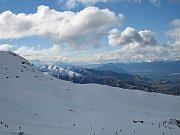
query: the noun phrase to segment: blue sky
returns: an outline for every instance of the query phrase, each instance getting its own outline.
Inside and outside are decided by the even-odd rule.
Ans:
[[[180,32],[180,16],[179,12],[180,6],[180,0],[86,0],[88,1],[82,0],[0,0],[0,50],[11,50],[32,61],[51,62],[87,63],[87,61],[91,63],[112,62],[124,62],[164,60],[180,60],[180,40],[179,36]],[[60,21],[57,21],[57,18],[64,18]],[[71,11],[71,15],[67,14],[67,11]],[[95,17],[97,13],[100,17]],[[36,9],[40,6],[39,10]],[[22,16],[19,14],[24,13]],[[42,14],[44,17],[41,18]],[[67,22],[62,21],[67,20]]]

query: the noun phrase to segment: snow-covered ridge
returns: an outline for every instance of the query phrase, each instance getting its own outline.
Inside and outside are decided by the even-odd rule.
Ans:
[[[72,78],[73,77],[80,77],[81,75],[77,73],[67,69],[62,68],[64,67],[59,66],[55,66],[51,65],[53,66],[43,65],[45,66],[40,67],[40,70],[49,75],[53,75],[58,77],[56,78],[60,78],[60,76],[64,76]]]
[[[0,135],[10,135],[22,132],[26,135],[111,135],[121,135],[119,134],[128,135],[179,135],[180,131],[178,124],[180,117],[180,97],[178,96],[167,95],[138,91],[124,90],[120,88],[115,88],[93,84],[79,85],[81,84],[75,84],[53,78],[44,74],[23,58],[13,53],[0,51]]]

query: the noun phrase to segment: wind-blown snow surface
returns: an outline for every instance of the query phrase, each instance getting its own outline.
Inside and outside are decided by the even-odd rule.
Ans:
[[[176,96],[151,93],[140,91],[134,91],[93,84],[80,85],[56,79],[45,75],[38,70],[24,59],[9,52],[0,52],[0,122],[4,122],[0,126],[0,135],[17,133],[21,131],[28,135],[117,135],[160,135],[164,133],[166,135],[180,135],[180,128],[175,125],[170,125],[167,123],[163,124],[164,121],[168,121],[170,118],[175,119],[180,119],[180,97]],[[134,123],[133,120],[139,120],[144,122],[142,123]],[[3,125],[8,124],[8,129]],[[21,125],[21,130],[19,128]]]

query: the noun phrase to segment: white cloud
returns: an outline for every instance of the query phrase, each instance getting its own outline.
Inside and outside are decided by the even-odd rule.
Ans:
[[[170,45],[164,46],[160,45],[154,46],[139,46],[138,44],[132,45],[133,44],[125,45],[113,51],[102,51],[92,52],[82,51],[72,52],[68,52],[65,50],[61,49],[59,45],[53,45],[53,46],[49,48],[29,47],[26,46],[14,47],[14,49],[12,45],[7,45],[11,48],[10,50],[31,61],[37,61],[48,64],[56,63],[61,62],[65,63],[84,64],[98,63],[113,62],[140,62],[144,61],[165,60],[180,60],[180,54],[179,56],[180,48],[180,40],[175,43]]]
[[[122,32],[118,29],[114,29],[109,32],[109,44],[112,46],[120,46],[118,47],[114,47],[114,50],[108,51],[102,51],[86,52],[80,51],[70,52],[63,49],[58,45],[56,44],[49,48],[33,47],[19,46],[21,47],[14,47],[11,45],[6,44],[4,45],[0,45],[0,50],[11,50],[15,52],[29,60],[34,61],[39,61],[45,63],[53,63],[60,62],[82,64],[92,63],[113,62],[139,62],[143,61],[166,60],[180,60],[180,41],[178,32],[180,26],[178,18],[171,22],[172,28],[166,33],[172,40],[168,44],[164,45],[159,45],[157,42],[153,32],[149,30],[140,31],[134,28],[128,27]]]
[[[75,3],[77,2],[73,0],[69,0],[67,1],[66,2],[66,7],[68,7],[68,9],[71,9],[77,6],[79,4]]]
[[[140,4],[144,1],[146,0],[60,0],[57,2],[61,5],[63,5],[67,7],[65,8],[71,9],[76,7],[80,5],[88,6],[90,5],[94,5],[98,3],[102,3],[115,2],[127,2],[131,4],[137,3],[135,4]],[[148,0],[150,3],[157,7],[158,7],[162,4],[161,0]],[[177,1],[179,0],[175,0],[173,1]]]
[[[3,44],[1,45],[0,46],[0,51],[8,51],[14,48],[14,46],[7,44]]]
[[[180,19],[176,19],[174,20],[170,23],[171,27],[170,30],[165,33],[170,39],[169,46],[169,50],[170,48],[169,52],[173,53],[171,54],[177,57],[180,57]]]
[[[87,5],[85,6],[93,5],[97,3],[105,3],[114,1],[116,0],[59,0],[59,4],[62,5],[66,4],[64,5],[69,9],[71,9],[75,7],[81,5],[79,4]],[[118,0],[116,1],[120,1],[122,0]]]
[[[48,64],[56,63],[56,62],[73,63],[77,63],[75,64],[82,63],[93,63],[92,58],[95,58],[93,54],[92,56],[92,52],[88,53],[88,52],[81,51],[73,52],[68,52],[68,53],[64,50],[61,49],[59,45],[53,45],[52,47],[48,48],[37,48],[33,47],[21,46],[17,48],[14,49],[14,52],[27,59],[31,61],[36,61]],[[97,62],[99,61],[95,61],[93,62]]]
[[[180,29],[180,19],[176,19],[171,22],[171,26],[170,30],[166,32],[166,36],[170,37],[171,41],[165,45],[160,45],[158,44],[154,34],[151,30],[138,30],[132,27],[128,27],[122,31],[115,29],[111,30],[108,37],[110,46],[118,46],[110,49],[113,49],[110,51],[104,51],[84,52],[80,51],[74,52],[68,52],[56,44],[49,48],[32,47],[22,46],[19,47],[11,45],[5,44],[0,46],[0,50],[11,50],[15,52],[29,60],[34,61],[38,60],[45,63],[49,62],[82,63],[90,63],[113,62],[132,62],[143,61],[166,60],[164,59],[171,60],[180,59],[180,35],[179,37]],[[123,17],[118,17],[112,12],[108,10],[101,10],[97,8],[93,7],[89,7],[77,13],[69,12],[59,12],[55,11],[43,6],[39,8],[37,13],[28,15],[24,14],[20,14],[16,15],[9,12],[0,15],[0,25],[3,26],[2,22],[11,26],[10,31],[4,31],[4,35],[0,37],[5,36],[14,35],[13,39],[14,38],[28,36],[36,34],[40,36],[50,36],[56,41],[63,43],[70,43],[74,41],[76,46],[77,43],[83,44],[84,40],[86,40],[84,34],[100,34],[106,28],[113,23],[120,23]],[[102,21],[112,17],[115,21],[108,20],[105,22]],[[33,16],[37,16],[37,20],[33,22],[31,18],[36,18]],[[22,17],[26,18],[20,21],[17,19]],[[26,26],[29,19],[32,22]],[[3,28],[0,26],[0,32],[2,32]],[[7,30],[9,28],[7,27],[4,25]],[[36,33],[33,32],[35,29]],[[14,22],[9,21],[13,20]],[[16,19],[12,19],[15,17]],[[23,26],[21,29],[21,25]],[[16,32],[12,32],[16,30]],[[62,18],[58,17],[61,16]]]
[[[57,44],[67,44],[75,47],[79,46],[88,42],[86,38],[88,34],[98,35],[100,33],[104,30],[111,26],[115,24],[121,24],[124,18],[122,14],[117,15],[113,12],[108,9],[102,9],[102,10],[96,7],[88,7],[84,9],[77,13],[69,11],[62,12],[56,11],[52,9],[49,9],[49,7],[43,5],[38,7],[37,12],[33,14],[26,14],[22,13],[18,14],[14,14],[10,11],[6,11],[0,14],[0,39],[7,39],[20,38],[28,36],[41,36],[50,37],[56,45]]]
[[[80,5],[81,4],[88,6],[97,4],[98,3],[105,3],[110,2],[121,1],[123,0],[59,0],[59,4],[61,4],[65,3],[65,6],[69,9],[71,9],[75,7]],[[132,1],[141,1],[139,0],[129,0]]]
[[[170,30],[166,32],[166,35],[170,37],[171,38],[175,39],[176,40],[180,40],[180,19],[176,19],[174,20],[170,23],[171,25],[171,29]]]
[[[21,46],[20,47],[15,49],[14,52],[24,57],[29,60],[34,61],[36,60],[44,62],[52,61],[56,62],[57,61],[62,61],[66,58],[63,58],[62,52],[60,46],[58,45],[53,45],[52,47],[48,48],[37,48],[33,47]]]
[[[179,46],[175,46],[175,43],[174,45],[162,46],[163,45],[155,46],[148,46],[142,47],[138,46],[126,45],[121,48],[120,48],[115,51],[100,53],[97,54],[88,61],[90,62],[111,62],[142,62],[147,61],[164,60],[180,60],[180,54],[179,56],[180,48]]]
[[[109,36],[108,37],[109,41],[108,42],[110,46],[117,46],[128,45],[133,47],[134,46],[138,47],[138,46],[155,45],[157,44],[157,41],[154,36],[153,32],[149,30],[139,31],[134,28],[130,27],[128,27],[123,31],[122,32],[117,29],[114,29],[109,32]]]
[[[153,32],[149,30],[147,30],[139,31],[134,28],[128,27],[123,31],[121,32],[120,30],[116,29],[111,30],[108,37],[110,46],[119,46],[115,52],[113,52],[102,54],[98,54],[100,55],[96,57],[102,60],[106,58],[109,61],[113,60],[118,62],[119,61],[137,61],[144,61],[165,60],[180,60],[180,34],[179,36],[180,30],[180,19],[176,19],[171,22],[172,28],[167,32],[165,33],[171,38],[170,42],[165,45],[162,45],[158,44]]]
[[[111,3],[115,2],[113,3],[118,2],[126,2],[132,4],[141,4],[143,2],[147,1],[151,4],[157,7],[159,7],[164,3],[162,2],[172,3],[179,4],[180,2],[180,0],[165,0],[167,1],[159,0],[58,0],[58,2],[59,4],[64,6],[69,9],[75,8],[76,7],[80,5],[88,6],[90,5],[94,5],[98,3],[107,3],[111,2]]]

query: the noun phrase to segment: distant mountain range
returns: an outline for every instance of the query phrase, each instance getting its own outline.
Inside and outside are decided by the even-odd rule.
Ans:
[[[46,74],[48,74],[60,79],[61,79],[74,82],[75,83],[85,84],[88,83],[94,83],[112,86],[117,87],[125,88],[130,89],[144,89],[148,90],[149,88],[147,81],[147,78],[145,78],[135,75],[133,75],[125,73],[117,73],[110,70],[104,70],[106,71],[95,69],[79,68],[75,67],[71,67],[53,66],[47,66],[47,65],[39,68],[40,70]]]
[[[112,86],[114,87],[118,87],[128,89],[136,89],[153,92],[158,92],[162,93],[180,95],[180,92],[178,82],[180,81],[178,76],[175,81],[173,77],[167,77],[163,76],[163,74],[179,73],[179,69],[178,68],[180,64],[180,62],[156,62],[152,63],[132,63],[128,64],[120,63],[110,63],[102,65],[101,66],[90,69],[91,68],[84,68],[70,65],[72,66],[63,65],[59,66],[55,65],[51,66],[46,65],[38,67],[40,68],[38,69],[46,74],[51,75],[59,79],[70,81],[76,83],[84,84],[89,83],[93,83]],[[159,77],[163,77],[161,79],[157,78]]]
[[[150,62],[134,63],[108,63],[104,65],[100,66],[100,68],[104,68],[106,69],[110,68],[112,70],[116,72],[123,70],[128,71],[128,72],[137,74],[138,73],[148,73],[148,72],[152,74],[153,73],[176,73],[176,72],[180,73],[180,61],[156,61],[154,62]],[[117,68],[121,69],[117,71]],[[114,67],[114,69],[111,68]]]

